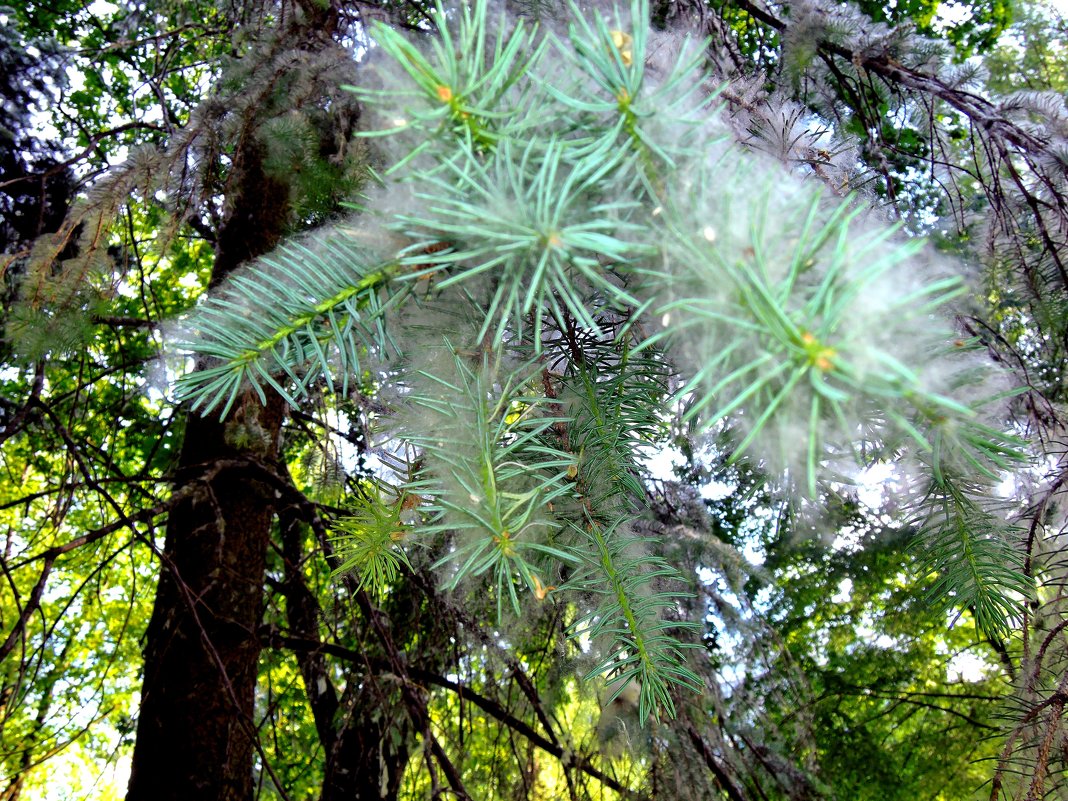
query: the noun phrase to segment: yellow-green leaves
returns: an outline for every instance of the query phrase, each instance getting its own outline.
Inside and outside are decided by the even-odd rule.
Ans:
[[[366,588],[371,595],[378,596],[397,579],[403,566],[410,570],[411,566],[403,547],[412,527],[404,522],[404,512],[412,508],[411,497],[403,493],[397,498],[389,500],[376,491],[371,491],[368,495],[356,497],[352,502],[350,514],[335,521],[333,542],[340,560],[334,574],[355,572],[358,577],[358,588]]]

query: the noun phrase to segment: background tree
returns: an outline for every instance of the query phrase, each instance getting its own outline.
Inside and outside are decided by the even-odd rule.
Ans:
[[[5,549],[3,738],[8,797],[33,790],[34,767],[62,748],[104,762],[138,726],[131,795],[422,797],[446,787],[471,797],[624,794],[765,797],[886,795],[870,764],[898,765],[899,792],[966,793],[985,775],[970,759],[1002,753],[994,791],[1026,759],[1021,796],[1053,788],[1060,717],[1055,505],[1059,479],[1018,469],[1021,522],[1034,521],[1014,573],[995,560],[961,585],[960,556],[945,534],[975,534],[989,489],[942,508],[972,527],[933,530],[935,570],[997,624],[1016,602],[1002,580],[1035,579],[1040,604],[1013,634],[994,624],[981,644],[920,599],[897,540],[913,531],[897,492],[866,504],[803,462],[793,473],[827,508],[813,540],[810,510],[765,489],[781,453],[754,451],[743,426],[694,438],[695,413],[657,414],[688,375],[686,353],[629,352],[642,338],[624,293],[646,299],[640,279],[604,277],[605,264],[650,257],[628,201],[666,197],[663,156],[681,160],[683,138],[662,135],[641,88],[554,116],[481,114],[522,83],[506,68],[471,94],[424,71],[457,56],[430,49],[441,16],[427,7],[186,6],[27,9],[4,12],[12,63],[56,97],[49,109],[83,192],[64,221],[37,228],[9,250],[21,297],[7,315],[12,367],[5,372]],[[937,47],[838,9],[745,5],[655,7],[652,17],[671,31],[643,41],[643,22],[583,12],[572,44],[552,9],[540,9],[581,74],[624,77],[646,71],[646,91],[672,73],[681,28],[713,35],[705,55],[724,72],[701,85],[684,69],[672,100],[695,114],[718,81],[736,137],[839,193],[856,186],[921,230],[940,212],[969,235],[954,248],[982,247],[989,289],[959,311],[962,334],[976,334],[1029,388],[1014,403],[1018,429],[1056,457],[1059,183],[1055,105],[1034,97],[989,104],[936,64]],[[328,224],[333,232],[292,243],[226,290],[268,328],[301,305],[329,303],[277,338],[246,340],[244,348],[290,344],[279,372],[202,361],[202,401],[232,402],[226,418],[175,415],[159,389],[159,326],[235,269],[301,232]],[[339,223],[338,201],[367,186],[368,152],[351,140],[358,111],[342,82],[389,91],[364,101],[390,109],[401,68],[353,69],[349,51],[364,49],[371,17],[412,32],[417,48],[381,28],[379,40],[429,99],[428,116],[407,141],[452,156],[467,143],[451,174],[416,156],[407,168],[417,191],[437,193],[449,217],[387,197],[410,218],[387,232],[372,213]],[[557,188],[553,164],[577,200],[559,248],[599,254],[585,262],[547,261],[539,280],[502,260],[497,287],[463,277],[504,242],[486,212],[472,220],[471,192],[514,185],[534,207]],[[673,641],[649,629],[661,657],[633,663],[634,648],[592,648],[565,635],[604,587],[604,560],[623,559],[615,575],[638,579],[632,548],[645,536],[677,576],[653,578],[653,593],[619,579],[593,625],[634,632],[610,621],[629,607],[701,624],[681,639],[706,648],[672,655]],[[486,468],[512,487],[490,513],[521,520],[536,489],[555,515],[585,522],[572,534],[542,531],[525,552],[500,533],[486,544],[442,474],[473,481]],[[624,134],[662,148],[602,174],[575,139],[633,100],[636,112]],[[974,732],[994,725],[996,681],[957,681],[942,663],[965,647],[1017,683],[1008,740],[978,743]],[[678,719],[641,726],[623,682],[597,700],[576,677],[607,661],[645,670],[644,705],[674,704]],[[480,302],[514,310],[480,341],[434,304]],[[65,87],[23,56],[47,32],[85,79]],[[647,485],[634,447],[673,442],[681,452],[677,480]],[[213,300],[187,326],[228,318],[208,356],[224,357],[252,328]],[[467,530],[468,579],[444,594],[437,562],[454,532]],[[706,258],[730,205],[725,201],[677,244],[682,261]],[[745,206],[764,171],[732,148],[734,203]],[[336,341],[333,326],[383,319],[395,342],[373,327],[329,358],[316,352]],[[993,8],[953,43],[984,48],[1006,18]],[[518,336],[543,349],[540,367],[506,378],[527,360],[500,350]],[[292,298],[311,264],[336,282],[334,292]],[[388,258],[403,246],[402,279],[363,271],[368,253]],[[376,359],[412,342],[431,355],[383,372]],[[344,533],[357,570],[338,582],[331,531]],[[148,627],[141,707],[132,707],[138,637]],[[299,354],[328,366],[343,392],[320,397],[323,372],[308,371]],[[485,63],[524,64],[531,52],[503,42]],[[483,392],[514,399],[502,415],[478,414]],[[482,441],[486,459],[443,470],[467,446]],[[860,137],[861,171],[848,139],[820,134],[819,121]],[[415,452],[385,447],[384,430],[399,424]],[[864,457],[878,464],[905,447],[891,440]],[[810,369],[833,355],[801,339]],[[699,314],[682,286],[670,314]],[[588,90],[565,79],[555,90],[578,103]],[[396,148],[370,155],[380,172],[396,163]],[[704,686],[699,697],[673,687],[672,674]],[[152,620],[144,593],[162,569]],[[610,224],[581,225],[590,202]],[[724,463],[740,443],[756,461]],[[527,87],[544,111],[559,100]],[[296,402],[285,416],[274,385]],[[514,465],[543,471],[530,485]],[[433,329],[456,331],[450,351]],[[703,412],[723,409],[720,386]],[[512,593],[529,592],[515,620]],[[638,507],[645,522],[619,529]],[[396,412],[421,397],[419,414]],[[765,560],[755,567],[731,545]],[[425,525],[417,547],[408,526]]]

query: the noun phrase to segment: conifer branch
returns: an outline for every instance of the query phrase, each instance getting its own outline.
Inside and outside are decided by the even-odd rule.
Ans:
[[[973,605],[980,626],[998,631],[1027,585],[985,530],[996,522],[950,484],[991,479],[1023,459],[1022,446],[979,412],[999,395],[986,392],[940,314],[964,290],[960,280],[934,269],[926,244],[865,218],[853,198],[831,204],[812,186],[728,144],[708,115],[704,72],[690,42],[661,75],[646,70],[647,5],[633,2],[629,19],[577,16],[565,40],[518,26],[511,37],[478,1],[451,20],[440,7],[434,17],[438,38],[418,44],[385,26],[376,30],[385,60],[378,88],[353,88],[387,126],[368,135],[391,135],[403,148],[383,180],[408,200],[381,223],[408,245],[381,255],[333,235],[311,246],[290,245],[257,264],[191,315],[185,347],[214,361],[182,379],[181,392],[200,409],[229,408],[242,386],[279,392],[293,405],[321,378],[334,388],[362,378],[369,358],[404,354],[395,376],[405,384],[403,439],[420,453],[424,468],[402,491],[422,500],[418,510],[403,510],[380,498],[353,515],[351,564],[374,587],[391,582],[410,552],[400,512],[413,511],[412,542],[444,536],[451,550],[437,566],[451,571],[449,585],[492,574],[498,609],[522,610],[517,587],[546,598],[549,571],[579,565],[565,587],[598,600],[573,629],[608,640],[607,655],[594,670],[640,681],[642,714],[673,713],[672,685],[698,687],[670,616],[680,594],[663,586],[681,578],[629,524],[646,503],[636,452],[660,441],[659,409],[672,400],[686,408],[685,419],[706,431],[729,420],[740,433],[732,460],[750,452],[814,500],[844,454],[864,468],[871,452],[922,461],[938,487],[927,499],[928,542],[938,593]],[[562,350],[565,417],[553,417],[529,390],[531,367],[517,353],[546,355],[556,330],[574,338],[578,329],[585,344]],[[476,323],[473,339],[454,321],[438,334],[435,365],[406,350],[416,325],[384,312],[411,299]],[[623,314],[654,331],[634,351],[627,334],[613,341],[607,335]],[[683,375],[683,387],[669,400],[660,348]],[[568,437],[554,444],[551,431],[563,425]]]
[[[586,676],[607,675],[620,692],[631,680],[638,684],[640,718],[676,715],[671,689],[675,685],[699,691],[702,681],[686,664],[683,644],[674,632],[696,629],[697,623],[668,620],[669,610],[687,593],[665,589],[661,584],[683,584],[683,576],[663,559],[648,552],[652,540],[635,534],[627,520],[640,513],[646,494],[637,477],[641,471],[636,458],[641,449],[657,443],[662,425],[656,414],[667,394],[665,367],[647,354],[632,355],[625,332],[621,339],[589,348],[582,363],[576,366],[576,388],[568,434],[569,443],[582,457],[575,477],[583,514],[573,527],[583,539],[572,548],[582,565],[565,587],[601,600],[572,625],[571,636],[609,640],[608,653]]]
[[[521,612],[516,582],[544,598],[544,584],[539,577],[548,575],[545,559],[571,563],[576,557],[555,545],[553,532],[559,525],[548,512],[554,501],[572,492],[565,476],[574,463],[571,456],[544,444],[542,435],[554,420],[539,414],[540,399],[525,392],[524,370],[502,371],[498,361],[480,353],[481,363],[470,367],[459,353],[445,354],[448,373],[420,371],[417,378],[426,382],[413,391],[410,403],[419,417],[419,426],[404,437],[421,451],[427,467],[408,487],[408,491],[430,501],[420,510],[428,520],[417,527],[416,536],[423,539],[441,533],[454,534],[457,539],[446,556],[437,563],[454,565],[448,586],[455,587],[470,576],[493,575],[499,617],[507,602],[517,615]]]
[[[251,386],[265,403],[265,389],[272,389],[294,406],[313,381],[323,378],[344,395],[368,354],[385,352],[391,344],[381,321],[387,307],[400,299],[409,285],[401,283],[391,296],[385,291],[402,271],[399,264],[362,248],[336,234],[316,242],[287,244],[257,261],[256,267],[232,278],[221,292],[212,296],[184,321],[183,332],[174,344],[211,360],[178,380],[178,396],[206,414],[221,406],[221,416],[225,416],[245,386]]]

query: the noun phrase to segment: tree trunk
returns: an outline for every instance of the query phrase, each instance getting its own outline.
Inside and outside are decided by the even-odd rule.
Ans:
[[[366,665],[347,664],[344,673],[346,688],[340,697],[335,686],[336,666],[332,670],[321,650],[312,649],[295,653],[325,758],[320,801],[392,801],[397,798],[401,779],[409,757],[411,726],[396,688],[391,682],[370,677],[364,671]],[[298,518],[282,509],[280,517],[285,579],[282,587],[290,633],[311,643],[320,639],[319,622],[322,612],[319,602],[304,582],[301,566],[304,559],[303,545],[305,530]],[[369,638],[360,643],[369,663],[377,657],[373,641]]]
[[[277,460],[284,407],[281,398],[272,395],[265,408],[251,392],[240,400],[225,420],[190,414],[176,473],[176,486],[193,487],[170,511],[155,605],[146,636],[143,688],[128,796],[129,801],[248,801],[253,795],[254,701],[260,645],[257,631],[262,615],[265,564],[272,523],[274,493],[257,481],[257,463],[270,465]],[[212,283],[217,284],[243,262],[273,249],[285,231],[289,189],[264,174],[258,145],[250,134],[235,158],[231,210],[219,234]]]
[[[397,739],[393,740],[395,729],[387,722],[376,722],[373,718],[373,707],[359,707],[358,700],[354,707],[359,719],[343,728],[336,739],[327,763],[320,801],[395,801],[409,756],[408,744],[404,735],[397,732]]]

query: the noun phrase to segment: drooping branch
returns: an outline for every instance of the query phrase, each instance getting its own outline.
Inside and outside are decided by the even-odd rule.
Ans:
[[[876,54],[854,52],[839,44],[822,39],[817,46],[820,52],[843,59],[864,70],[877,75],[888,83],[940,99],[964,115],[982,130],[1007,142],[1027,153],[1055,156],[1049,148],[1049,143],[1004,117],[991,101],[977,94],[954,87],[936,75],[912,68],[898,61],[888,53]],[[781,33],[789,29],[789,23],[752,0],[732,0],[733,4]]]
[[[574,768],[597,780],[606,786],[635,801],[644,801],[645,797],[627,787],[611,776],[536,731],[526,722],[518,718],[497,702],[456,681],[416,667],[407,667],[408,681],[436,686],[449,690],[464,700],[468,701],[496,720],[504,724],[543,751],[558,759],[565,769]],[[338,658],[363,665],[368,662],[375,670],[392,672],[393,665],[382,659],[368,659],[367,655],[338,644],[290,636],[277,632],[266,632],[264,645],[300,652],[315,652],[329,654]]]

